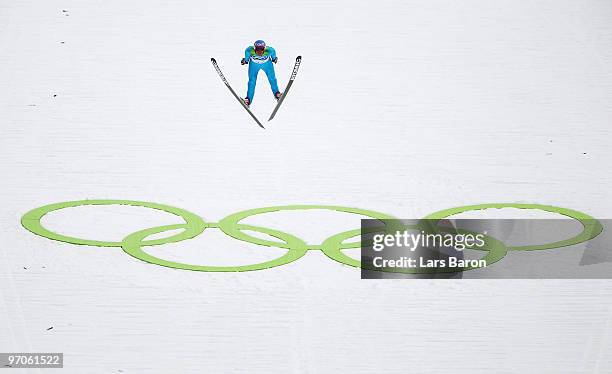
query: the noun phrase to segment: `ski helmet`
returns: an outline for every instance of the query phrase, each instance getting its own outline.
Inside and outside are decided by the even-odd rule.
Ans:
[[[262,40],[258,40],[254,42],[254,47],[256,51],[261,51],[265,50],[266,45],[264,41]]]

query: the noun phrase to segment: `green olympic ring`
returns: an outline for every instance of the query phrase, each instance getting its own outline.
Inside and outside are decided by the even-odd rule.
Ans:
[[[247,230],[259,232],[275,237],[285,242],[285,246],[289,249],[287,253],[276,259],[257,264],[238,266],[214,266],[194,265],[168,261],[153,256],[147,253],[142,250],[143,243],[143,239],[148,236],[170,230],[179,229],[183,225],[168,225],[142,230],[129,235],[124,239],[122,247],[125,252],[136,258],[146,262],[177,269],[210,272],[237,272],[259,270],[270,268],[287,264],[300,258],[307,253],[306,243],[294,236],[283,232],[270,229],[247,225],[239,225],[237,230]]]
[[[351,238],[362,234],[361,228],[337,234],[325,240],[321,249],[326,256],[336,261],[350,266],[362,268],[361,262],[348,256],[341,251],[344,241]],[[504,258],[507,253],[507,248],[504,243],[488,235],[483,235],[487,245],[483,248],[475,246],[465,248],[487,251],[487,255],[483,259],[486,267]],[[367,270],[372,270],[397,273],[412,274],[440,273],[465,271],[479,268],[481,266],[470,266],[461,268],[367,268]],[[453,229],[454,232],[462,234],[474,234],[470,231],[461,229]],[[409,229],[418,229],[422,226],[416,225],[407,225],[402,227],[404,230]],[[440,231],[450,232],[452,229],[440,227]],[[370,230],[376,232],[382,231],[377,228],[377,230]]]
[[[153,240],[143,242],[142,245],[147,246],[157,245],[178,242],[196,237],[209,225],[202,218],[195,214],[179,208],[161,204],[149,202],[125,200],[81,200],[75,201],[62,202],[44,206],[31,210],[22,217],[21,222],[23,227],[36,234],[50,239],[78,245],[84,245],[104,247],[121,247],[123,242],[102,241],[83,239],[63,235],[51,231],[42,226],[41,219],[50,212],[66,208],[90,205],[125,205],[143,207],[164,211],[180,217],[186,222],[180,226],[186,230],[171,237]]]
[[[424,219],[440,220],[450,216],[469,211],[497,208],[535,209],[560,214],[572,218],[580,222],[584,229],[577,235],[571,238],[547,244],[540,245],[522,246],[508,247],[508,251],[526,251],[554,249],[573,245],[588,241],[596,237],[603,231],[603,227],[599,221],[587,214],[575,210],[547,205],[531,204],[494,203],[488,204],[472,205],[452,208],[436,212],[428,215]]]
[[[251,209],[232,214],[215,223],[206,221],[197,215],[185,210],[167,205],[150,202],[126,200],[78,200],[45,205],[27,212],[21,219],[22,226],[33,233],[49,239],[73,244],[106,247],[120,247],[128,254],[140,260],[158,265],[177,269],[210,272],[240,272],[266,269],[287,264],[299,259],[310,250],[320,250],[329,258],[342,264],[361,268],[361,262],[346,255],[341,250],[361,247],[361,242],[344,243],[345,241],[361,234],[361,229],[347,231],[329,237],[320,244],[309,244],[296,236],[277,230],[239,223],[244,219],[256,215],[278,211],[319,209],[336,211],[360,215],[379,220],[392,220],[387,230],[412,228],[394,223],[396,218],[388,214],[369,210],[339,206],[321,205],[288,205]],[[50,231],[42,225],[41,220],[48,213],[61,209],[88,205],[125,205],[143,207],[164,211],[182,218],[183,223],[155,227],[141,230],[128,235],[120,242],[83,239],[64,235]],[[195,265],[169,261],[156,257],[145,252],[142,247],[173,243],[194,238],[208,228],[217,228],[232,238],[258,245],[286,249],[286,253],[278,258],[256,264],[237,266],[217,266]],[[583,227],[582,232],[574,237],[548,244],[516,247],[506,247],[504,243],[490,236],[485,235],[486,248],[471,248],[488,251],[483,258],[487,266],[502,259],[508,251],[520,251],[552,249],[581,243],[592,239],[603,231],[603,227],[599,221],[584,213],[569,209],[553,206],[533,204],[495,203],[465,206],[443,210],[428,215],[423,219],[440,220],[453,215],[469,211],[493,208],[504,208],[535,209],[564,215],[579,221]],[[455,272],[476,269],[477,267],[447,269],[415,268],[414,269],[386,268],[376,270],[416,274],[434,272]],[[174,230],[183,230],[176,234],[165,238],[146,240],[148,236]],[[244,230],[258,232],[280,240],[276,241],[263,239],[246,234]],[[466,229],[458,232],[468,232]]]
[[[279,211],[292,210],[330,210],[361,215],[375,219],[384,219],[393,220],[397,219],[391,215],[374,211],[348,207],[324,205],[290,205],[286,206],[277,206],[245,210],[228,216],[222,219],[219,223],[219,228],[228,235],[236,239],[260,245],[283,248],[289,248],[286,244],[260,239],[256,237],[247,235],[238,228],[238,223],[242,220],[255,215]],[[359,247],[360,243],[358,241],[356,247],[354,243],[343,245],[342,249],[354,248]],[[321,249],[322,245],[308,245],[308,250],[317,250]]]

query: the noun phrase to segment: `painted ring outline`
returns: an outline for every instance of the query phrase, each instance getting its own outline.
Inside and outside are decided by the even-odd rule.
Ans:
[[[356,229],[337,234],[325,240],[321,249],[324,254],[329,258],[337,262],[347,265],[359,268],[363,268],[361,262],[350,257],[343,253],[341,249],[348,249],[341,246],[343,241],[361,234],[361,229]],[[481,248],[472,248],[466,247],[466,249],[480,250],[488,252],[486,256],[482,258],[487,262],[486,267],[499,261],[504,258],[508,251],[508,249],[504,243],[497,239],[484,233],[485,241],[493,241],[491,249]],[[443,273],[450,273],[477,269],[482,267],[476,267],[471,266],[463,268],[434,268],[422,269],[418,268],[414,269],[398,268],[372,269],[367,269],[376,271],[397,273],[414,274]],[[405,228],[412,229],[419,229],[420,225],[406,225]],[[460,229],[453,229],[457,232],[473,233],[471,231]]]
[[[220,220],[218,226],[225,234],[236,239],[254,244],[279,248],[290,249],[286,243],[281,243],[258,238],[245,234],[238,226],[240,221],[249,217],[261,214],[287,210],[312,210],[316,209],[336,211],[366,216],[375,219],[381,219],[396,220],[396,218],[386,213],[378,212],[364,209],[330,205],[285,205],[281,206],[274,206],[244,210],[227,216]],[[343,244],[343,249],[356,248],[360,246],[360,241],[355,243]],[[315,245],[307,244],[308,250],[321,250],[322,244]]]
[[[63,202],[46,205],[32,210],[26,213],[21,220],[22,226],[33,233],[40,236],[50,239],[78,245],[85,245],[103,247],[121,247],[123,242],[90,240],[63,235],[49,230],[42,225],[41,220],[45,215],[53,211],[74,207],[89,205],[125,205],[143,207],[160,210],[180,217],[186,222],[175,226],[181,226],[174,229],[186,229],[180,233],[169,237],[144,242],[146,246],[159,245],[177,242],[193,238],[200,234],[206,228],[210,226],[199,216],[183,209],[167,205],[150,202],[129,200],[111,200],[97,199],[95,200],[80,200]]]
[[[246,225],[238,225],[238,230],[247,230],[261,232],[285,241],[287,246],[290,247],[284,255],[275,259],[255,264],[231,266],[221,266],[195,265],[165,260],[149,254],[142,250],[143,239],[151,235],[170,230],[181,228],[180,225],[167,225],[141,230],[131,234],[124,238],[122,248],[124,252],[139,260],[157,265],[176,269],[207,272],[239,272],[260,270],[267,269],[288,264],[297,260],[304,256],[307,252],[307,246],[304,241],[290,234],[280,231],[256,226]]]
[[[87,205],[127,205],[144,207],[161,210],[183,218],[184,224],[167,225],[141,230],[125,238],[146,232],[146,236],[169,230],[184,229],[181,233],[165,238],[146,241],[141,240],[140,246],[148,246],[172,243],[190,239],[200,234],[208,227],[217,227],[231,237],[254,244],[289,249],[288,253],[277,259],[258,264],[227,267],[207,267],[215,270],[199,270],[202,271],[240,271],[257,270],[281,265],[300,259],[306,252],[298,241],[305,245],[305,250],[321,250],[329,257],[336,261],[347,265],[360,267],[359,262],[343,254],[340,250],[360,247],[360,242],[344,244],[343,241],[360,233],[360,229],[337,234],[327,239],[320,245],[309,245],[300,239],[290,234],[275,230],[261,227],[239,224],[240,220],[256,214],[285,210],[324,209],[363,215],[376,219],[396,219],[388,214],[363,209],[324,205],[293,205],[251,209],[239,212],[226,217],[220,223],[207,223],[200,216],[180,208],[151,202],[124,200],[78,200],[51,204],[36,208],[26,213],[21,220],[23,227],[37,235],[51,239],[73,244],[106,247],[124,247],[124,242],[101,241],[77,238],[55,233],[43,227],[40,221],[47,213],[65,208]],[[603,231],[603,227],[599,221],[587,214],[567,208],[536,204],[492,203],[450,208],[429,214],[425,219],[442,219],[462,212],[492,208],[502,208],[537,209],[564,215],[579,221],[583,226],[583,231],[575,237],[542,245],[507,247],[507,250],[538,250],[553,249],[578,244],[594,238]],[[286,241],[285,244],[261,239],[244,234],[242,230],[259,231]],[[328,246],[339,238],[343,238],[337,245],[338,256],[330,256]],[[289,256],[296,256],[292,260],[281,263],[280,259]],[[354,235],[344,237],[349,233]]]
[[[485,204],[469,205],[446,209],[429,214],[424,219],[440,220],[463,212],[495,208],[499,209],[504,208],[533,209],[555,213],[572,218],[578,221],[582,224],[583,228],[582,232],[573,237],[555,242],[539,245],[515,246],[507,246],[508,251],[526,251],[554,249],[579,244],[591,240],[600,234],[603,230],[602,224],[595,218],[587,214],[571,209],[547,205],[533,204],[509,203],[491,203]]]

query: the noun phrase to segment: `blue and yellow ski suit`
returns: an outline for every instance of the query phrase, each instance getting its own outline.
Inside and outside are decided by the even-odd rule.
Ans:
[[[249,64],[248,73],[249,78],[248,83],[247,97],[252,104],[258,74],[260,70],[264,70],[266,74],[272,90],[273,94],[279,91],[274,69],[273,62],[276,58],[276,53],[273,47],[266,46],[266,47],[262,55],[257,55],[253,46],[249,46],[245,51],[245,61]]]

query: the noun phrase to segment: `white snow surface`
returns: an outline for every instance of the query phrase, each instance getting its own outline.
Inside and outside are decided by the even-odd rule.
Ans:
[[[289,204],[333,204],[375,210],[411,219],[449,207],[492,202],[544,203],[580,210],[600,218],[610,218],[612,175],[612,2],[607,0],[329,1],[158,1],[7,0],[0,2],[0,203],[0,352],[65,352],[65,373],[611,373],[612,283],[608,280],[361,280],[359,270],[335,262],[314,251],[292,264],[262,271],[242,273],[206,273],[175,270],[141,262],[116,248],[77,246],[37,237],[20,226],[21,215],[36,207],[61,201],[102,198],[153,201],[187,209],[213,222],[243,209]],[[246,89],[246,68],[239,64],[245,47],[259,38],[278,50],[277,77],[284,88],[297,54],[304,57],[296,82],[276,118],[260,130],[225,88],[209,62],[214,56],[232,85],[242,96]],[[62,233],[103,240],[120,240],[134,230],[181,222],[171,215],[141,207],[79,207],[55,212],[44,219],[46,226]],[[248,264],[278,257],[284,251],[236,241],[212,229],[192,240],[149,249],[163,258],[213,265]],[[314,244],[340,231],[357,228],[360,216],[326,211],[269,213],[247,221],[290,232]],[[262,72],[252,109],[260,119],[266,120],[275,102]],[[549,215],[505,209],[505,217]],[[499,217],[499,212],[481,211],[479,217]],[[21,369],[25,373],[44,373],[44,369]]]

